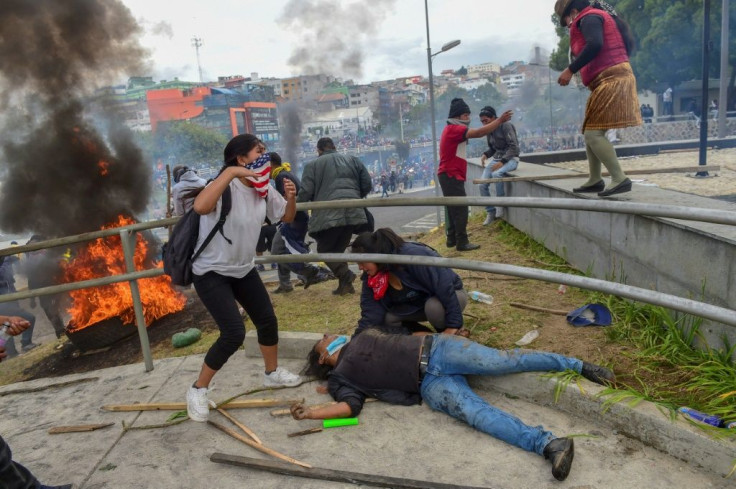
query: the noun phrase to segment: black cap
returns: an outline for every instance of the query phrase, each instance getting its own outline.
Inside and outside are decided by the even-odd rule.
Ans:
[[[481,109],[479,116],[483,116],[487,117],[496,118],[497,116],[496,110],[492,107],[490,106],[486,106]]]
[[[461,98],[454,98],[451,102],[449,111],[448,118],[456,118],[464,114],[471,114],[470,108],[466,102]]]

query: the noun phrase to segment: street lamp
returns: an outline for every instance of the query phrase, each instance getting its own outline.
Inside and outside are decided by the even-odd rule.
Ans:
[[[428,0],[425,0],[425,11],[427,38],[427,59],[429,75],[429,88],[431,115],[434,172],[433,172],[435,183],[435,194],[438,198],[440,195],[439,184],[437,176],[438,168],[437,154],[438,154],[436,130],[434,90],[433,85],[433,79],[432,58],[457,46],[462,42],[459,40],[454,40],[442,46],[439,52],[432,54],[430,44],[429,16],[428,15]],[[437,217],[437,222],[438,226],[442,223],[441,219],[440,208],[436,207]]]

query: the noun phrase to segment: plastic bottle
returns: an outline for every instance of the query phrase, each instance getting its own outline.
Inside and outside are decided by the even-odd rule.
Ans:
[[[681,407],[677,410],[681,413],[694,421],[706,424],[717,427],[721,427],[722,421],[720,417],[714,415],[710,415],[687,407]]]
[[[470,299],[487,304],[493,304],[493,298],[491,295],[487,294],[474,290],[469,292]]]
[[[0,327],[0,347],[4,347],[7,340],[8,339],[12,336],[8,333],[9,325],[8,323],[3,323]]]

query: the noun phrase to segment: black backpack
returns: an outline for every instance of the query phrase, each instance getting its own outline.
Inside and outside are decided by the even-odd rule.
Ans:
[[[200,216],[192,209],[185,213],[175,226],[168,242],[162,247],[164,272],[170,276],[173,284],[183,286],[187,286],[192,283],[192,264],[213,238],[215,234],[219,231],[228,243],[232,244],[232,241],[223,235],[222,228],[231,209],[231,191],[229,185],[223,193],[221,209],[218,221],[199,248],[195,251],[199,233]]]

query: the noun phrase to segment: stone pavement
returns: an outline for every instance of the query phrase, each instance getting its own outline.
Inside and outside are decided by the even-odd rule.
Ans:
[[[674,423],[652,406],[615,406],[604,414],[595,395],[601,388],[581,379],[580,387],[570,384],[556,405],[553,398],[554,382],[534,373],[470,380],[488,401],[533,425],[541,424],[559,436],[576,435],[576,456],[569,479],[561,484],[552,478],[549,463],[541,457],[500,442],[426,406],[401,407],[369,402],[360,415],[360,426],[331,429],[307,436],[288,438],[286,434],[320,425],[318,421],[300,421],[270,415],[271,408],[243,409],[230,411],[243,423],[250,427],[268,447],[317,467],[488,488],[568,487],[573,488],[720,488],[733,487],[734,479],[723,479],[736,459],[736,443],[714,441],[681,420]],[[58,378],[44,379],[0,387],[0,432],[11,446],[15,460],[25,465],[46,484],[73,483],[75,488],[170,488],[191,487],[322,488],[355,487],[349,484],[301,479],[213,463],[208,458],[215,452],[266,459],[265,455],[231,438],[207,424],[188,421],[173,427],[123,431],[121,422],[137,427],[165,422],[170,412],[108,412],[100,409],[102,405],[185,401],[185,391],[198,374],[203,355],[157,360],[153,371],[146,373],[141,363]],[[253,336],[248,335],[245,352],[235,354],[214,380],[211,398],[218,401],[260,386],[262,365]],[[297,371],[318,335],[303,333],[282,333],[280,351],[283,366]],[[255,394],[252,398],[304,398],[311,404],[328,401],[327,396],[316,394],[313,382],[295,388]],[[113,426],[92,432],[49,435],[50,427],[114,422]],[[219,414],[213,413],[210,418],[228,427],[235,428]],[[54,388],[59,382],[88,380]]]

